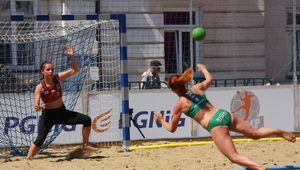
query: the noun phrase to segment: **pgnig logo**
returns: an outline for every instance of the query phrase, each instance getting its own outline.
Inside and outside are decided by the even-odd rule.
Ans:
[[[264,121],[263,116],[259,116],[259,114],[260,104],[258,99],[255,94],[250,91],[237,91],[233,97],[231,101],[230,109],[232,113],[248,122],[253,126],[257,128],[262,127],[263,127],[264,123]]]

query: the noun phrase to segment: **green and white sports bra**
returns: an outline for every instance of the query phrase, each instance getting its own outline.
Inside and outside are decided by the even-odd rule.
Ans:
[[[186,95],[183,96],[185,97],[191,101],[191,105],[188,111],[188,112],[184,113],[188,116],[192,118],[200,111],[203,106],[205,106],[208,102],[209,104],[209,101],[205,95],[198,94],[194,93],[190,88],[189,91]]]

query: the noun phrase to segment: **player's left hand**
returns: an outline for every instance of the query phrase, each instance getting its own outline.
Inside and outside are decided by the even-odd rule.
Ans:
[[[73,49],[70,45],[66,45],[64,46],[66,51],[65,50],[65,54],[71,57],[74,57],[74,53]]]
[[[157,113],[157,111],[154,115],[154,118],[156,122],[161,123],[163,119],[163,117],[161,113]]]

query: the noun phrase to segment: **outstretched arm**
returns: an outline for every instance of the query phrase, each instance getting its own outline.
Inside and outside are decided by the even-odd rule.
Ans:
[[[162,115],[159,113],[155,113],[154,117],[156,121],[157,122],[162,124],[164,128],[173,133],[174,132],[175,132],[178,126],[178,123],[180,119],[181,114],[181,110],[179,106],[178,105],[177,103],[173,109],[173,115],[171,120],[170,123],[166,122]]]
[[[78,72],[79,68],[75,57],[74,52],[71,46],[70,45],[66,45],[65,47],[66,51],[65,54],[69,56],[71,60],[72,65],[70,69],[69,70],[58,73],[59,76],[61,81],[73,75]]]
[[[204,75],[205,79],[206,80],[202,82],[197,84],[196,86],[195,84],[196,88],[197,88],[204,91],[210,86],[213,80],[212,76],[207,69],[205,65],[201,64],[197,64],[197,68],[199,72],[200,72]]]

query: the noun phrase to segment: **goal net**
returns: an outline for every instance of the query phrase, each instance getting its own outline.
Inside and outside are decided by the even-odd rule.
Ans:
[[[92,126],[93,131],[106,140],[121,140],[118,124],[120,110],[119,73],[120,75],[119,53],[119,46],[118,21],[51,21],[35,22],[0,22],[0,135],[0,148],[4,149],[14,154],[25,154],[28,148],[37,136],[38,123],[41,112],[35,112],[33,108],[34,98],[34,88],[41,80],[39,69],[41,63],[46,60],[52,61],[56,73],[69,69],[71,66],[70,58],[63,53],[65,52],[64,45],[71,45],[74,50],[75,54],[80,70],[77,74],[69,78],[62,83],[64,103],[67,109],[74,110],[91,116],[93,121]],[[79,133],[81,126],[69,126],[55,125],[49,133],[42,147],[45,148],[52,143],[58,144],[81,143],[81,137]],[[91,137],[92,141],[97,142],[98,138]],[[114,126],[117,127],[113,133],[107,133],[113,131]]]

